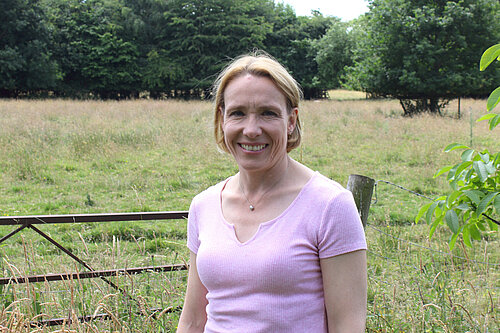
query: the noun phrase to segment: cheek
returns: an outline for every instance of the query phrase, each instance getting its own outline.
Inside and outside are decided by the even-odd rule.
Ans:
[[[234,155],[234,148],[232,145],[232,141],[234,138],[234,129],[233,131],[234,126],[233,125],[232,127],[230,122],[223,122],[221,127],[223,132],[223,140],[229,152],[233,155]]]
[[[274,138],[274,143],[272,151],[273,156],[279,155],[286,151],[287,143],[287,127],[285,126],[282,130],[276,131],[273,136]]]

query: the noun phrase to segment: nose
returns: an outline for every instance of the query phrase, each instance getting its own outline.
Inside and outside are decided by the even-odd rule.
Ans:
[[[244,124],[243,134],[249,138],[253,138],[257,137],[262,134],[262,130],[260,124],[260,122],[257,116],[253,114],[251,114],[246,120]]]

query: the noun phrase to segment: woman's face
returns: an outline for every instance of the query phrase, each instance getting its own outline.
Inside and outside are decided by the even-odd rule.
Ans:
[[[224,92],[224,102],[225,108],[219,112],[223,112],[223,127],[225,144],[235,159],[240,168],[249,171],[264,171],[270,169],[287,155],[287,135],[292,132],[295,127],[298,109],[294,109],[289,113],[287,109],[287,105],[285,96],[272,80],[266,77],[255,76],[250,74],[245,74],[236,78],[228,84]]]

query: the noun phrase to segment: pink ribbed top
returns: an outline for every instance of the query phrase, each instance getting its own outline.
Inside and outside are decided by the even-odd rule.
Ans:
[[[364,231],[351,193],[335,182],[316,172],[290,206],[275,219],[262,223],[253,237],[244,243],[238,242],[233,225],[226,222],[222,214],[220,198],[225,181],[209,188],[195,197],[190,207],[188,225],[188,248],[197,254],[197,267],[200,278],[208,291],[207,322],[204,332],[271,332],[275,333],[304,332],[327,332],[322,280],[319,258],[325,258],[366,248]]]

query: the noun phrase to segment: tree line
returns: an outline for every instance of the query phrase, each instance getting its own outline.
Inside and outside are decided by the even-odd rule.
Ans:
[[[364,91],[375,97],[394,97],[409,105],[407,101],[417,100],[433,113],[448,99],[466,95],[485,96],[500,76],[498,69],[479,74],[476,69],[481,52],[499,38],[499,3],[495,0],[430,1],[371,0],[368,13],[350,22],[343,22],[338,18],[313,11],[311,16],[297,16],[291,6],[271,0],[0,0],[0,97],[45,96],[80,98],[134,98],[144,94],[153,98],[208,98],[210,86],[220,69],[233,57],[257,49],[264,50],[284,64],[301,85],[307,98],[322,98],[327,90],[343,86]]]

